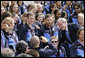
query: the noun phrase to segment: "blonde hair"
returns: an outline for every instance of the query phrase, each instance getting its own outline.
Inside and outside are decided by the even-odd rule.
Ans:
[[[54,39],[58,39],[59,41],[58,36],[53,36],[52,35],[51,40]]]
[[[79,13],[78,16],[78,17],[82,17],[84,20],[84,14],[83,13]]]
[[[61,21],[62,22],[66,22],[68,21],[64,18],[60,18],[57,20],[57,22]]]
[[[2,27],[4,23],[6,26],[5,27],[7,28],[3,30],[7,30],[7,29],[10,30],[11,24],[13,22],[14,22],[13,18],[9,17],[7,17],[2,21],[1,25]]]

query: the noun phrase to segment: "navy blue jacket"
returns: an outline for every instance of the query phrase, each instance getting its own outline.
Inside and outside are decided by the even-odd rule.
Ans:
[[[43,45],[41,44],[40,43],[41,46],[37,48],[31,48],[37,50],[39,53],[40,57],[49,57],[56,53],[57,51],[56,47],[54,47],[51,43],[47,42],[48,43],[43,43],[44,45],[48,45],[50,47],[45,49],[43,47],[45,46],[41,47]]]
[[[84,57],[84,46],[82,46],[80,42],[78,40],[74,43],[73,43],[70,49],[70,57]],[[80,50],[80,52],[79,53],[76,51]],[[82,52],[83,52],[83,53],[82,54]]]
[[[46,25],[42,25],[42,26],[38,32],[38,36],[42,36],[46,37],[49,42],[50,42],[51,37],[54,36],[61,36],[59,34],[59,30],[57,26],[53,26],[50,28],[49,29]]]
[[[29,29],[30,31],[31,29],[26,23],[25,25],[21,25],[19,28],[18,33],[19,40],[22,40],[27,41],[27,36],[26,35]],[[34,25],[33,26],[35,29]],[[33,28],[33,30],[34,30],[34,29]]]

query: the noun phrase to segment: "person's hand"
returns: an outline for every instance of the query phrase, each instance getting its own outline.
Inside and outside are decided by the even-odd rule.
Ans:
[[[48,44],[44,49],[45,49],[49,48]]]
[[[37,25],[36,24],[36,29],[40,29],[41,28]]]
[[[41,42],[45,43],[48,42],[47,38],[46,38],[43,36],[41,36]]]

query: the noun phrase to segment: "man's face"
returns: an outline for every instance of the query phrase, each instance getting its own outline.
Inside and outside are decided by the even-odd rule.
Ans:
[[[27,17],[22,16],[24,17],[22,17],[23,22],[27,22]]]
[[[58,25],[61,30],[66,30],[67,24],[66,22],[59,22]]]
[[[58,39],[52,39],[51,41],[52,45],[55,45],[53,46],[58,47],[58,42],[59,44]]]
[[[28,21],[29,24],[33,24],[35,19],[35,17],[31,15],[30,15],[27,21]]]
[[[79,38],[79,40],[84,41],[84,30],[82,30],[78,36]]]
[[[78,20],[79,24],[85,25],[84,24],[84,18],[80,17],[78,17]]]

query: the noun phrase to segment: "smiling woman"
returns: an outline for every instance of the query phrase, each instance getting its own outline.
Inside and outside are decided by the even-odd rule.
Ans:
[[[3,33],[1,36],[1,41],[3,41],[1,46],[4,46],[1,48],[8,47],[13,50],[15,51],[16,44],[18,43],[18,37],[15,31],[13,30],[15,25],[14,26],[14,22],[13,18],[9,17],[7,17],[2,21],[1,25],[1,29]],[[3,40],[4,38],[4,42]],[[4,35],[3,36],[3,34],[4,34]],[[7,46],[6,47],[6,45],[7,45]]]
[[[11,12],[15,13],[19,15],[19,11],[18,4],[12,4],[10,7],[10,12]]]

